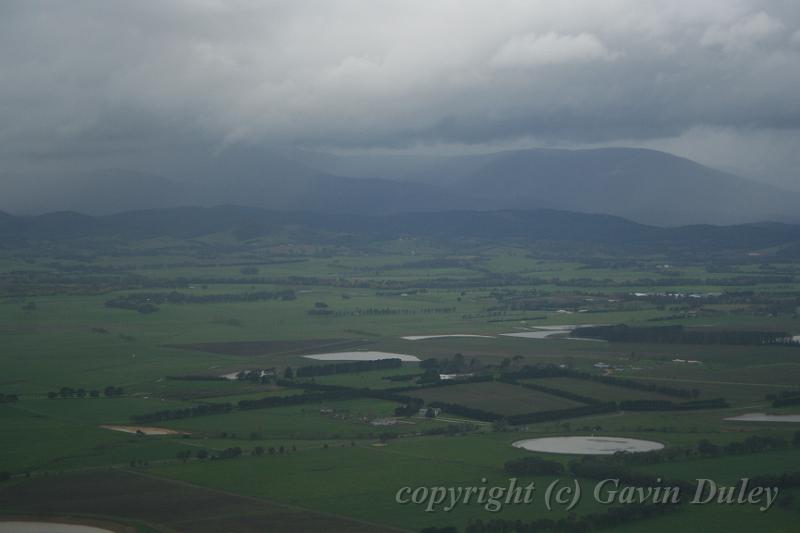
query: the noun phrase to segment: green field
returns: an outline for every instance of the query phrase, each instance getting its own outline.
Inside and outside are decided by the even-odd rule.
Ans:
[[[732,422],[724,419],[746,413],[798,414],[800,406],[773,408],[771,395],[796,390],[800,381],[800,350],[797,346],[636,342],[591,342],[559,338],[535,339],[501,336],[553,325],[620,324],[642,328],[677,324],[692,331],[778,331],[799,335],[800,271],[790,262],[741,255],[737,250],[705,255],[679,250],[642,253],[540,243],[461,243],[451,246],[413,239],[300,243],[278,236],[241,241],[228,233],[195,238],[38,244],[0,249],[0,393],[19,397],[1,404],[0,513],[91,516],[146,532],[231,531],[416,531],[428,526],[454,526],[464,533],[475,521],[561,519],[570,511],[510,505],[495,514],[476,504],[436,513],[394,501],[402,486],[475,486],[508,483],[507,461],[535,455],[567,465],[575,456],[532,454],[511,446],[524,438],[566,435],[623,436],[657,441],[683,454],[664,463],[632,466],[639,473],[684,480],[705,476],[728,482],[744,477],[800,471],[795,424]],[[505,376],[605,403],[631,400],[683,402],[688,398],[572,377],[524,377],[524,369],[561,369],[680,389],[696,389],[697,399],[725,398],[729,407],[680,411],[611,411],[510,426],[507,420],[486,423],[446,410],[436,418],[419,417],[417,408],[436,401],[508,416],[584,407],[585,402],[500,381]],[[616,531],[682,531],[745,530],[763,521],[763,531],[791,531],[800,511],[789,487],[781,504],[762,515],[742,507],[684,506],[672,514],[604,528]],[[356,350],[386,351],[419,357],[394,368],[353,370],[302,357],[307,354]],[[697,455],[700,440],[724,447],[755,436],[781,441],[779,448],[710,458]],[[108,430],[104,424],[167,428],[178,433],[156,436]],[[451,385],[435,382],[435,375],[471,373],[484,381]],[[572,512],[576,518],[609,511],[586,496]],[[635,292],[713,293],[721,296],[640,297]],[[403,335],[487,335],[409,341]],[[295,377],[298,367],[329,367],[311,377]],[[556,476],[521,476],[544,489]],[[241,371],[257,372],[254,379],[220,379]],[[228,404],[223,413],[205,415],[203,410]],[[792,280],[773,282],[770,268]],[[122,494],[143,494],[134,506]],[[672,264],[669,276],[657,265]],[[580,479],[589,488],[596,480]]]
[[[579,406],[580,403],[548,394],[503,383],[490,382],[473,384],[455,385],[431,389],[424,389],[413,392],[414,396],[421,398],[427,402],[439,402],[460,404],[465,406],[506,415],[522,414],[540,411],[547,411]]]

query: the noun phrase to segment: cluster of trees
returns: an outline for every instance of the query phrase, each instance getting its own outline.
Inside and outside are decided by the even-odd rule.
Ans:
[[[553,388],[531,383],[522,383],[515,380],[505,379],[501,379],[501,381],[506,383],[541,392],[586,404],[595,404],[602,403],[600,400],[560,389]]]
[[[468,362],[462,353],[456,353],[450,358],[445,358],[441,359],[435,358],[428,358],[420,362],[420,367],[427,370],[434,370],[441,373],[462,373],[468,370],[474,369],[476,362],[475,358]]]
[[[278,447],[271,446],[265,450],[265,448],[261,446],[256,446],[252,451],[252,455],[257,456],[263,456],[265,452],[271,455],[279,454],[283,454],[289,451],[283,444]],[[293,452],[297,451],[296,445],[292,445],[291,450]]]
[[[236,374],[236,379],[239,381],[247,381],[253,383],[267,384],[272,381],[276,377],[274,368],[269,368],[265,369],[251,369],[243,370]]]
[[[705,439],[698,442],[695,448],[696,454],[703,457],[716,457],[722,455],[738,455],[743,454],[758,453],[766,451],[786,449],[790,447],[800,448],[800,430],[794,434],[793,439],[791,443],[782,437],[753,435],[748,437],[742,441],[736,441],[721,445],[716,445]]]
[[[698,441],[696,445],[692,447],[671,446],[647,452],[635,453],[627,453],[623,452],[608,456],[585,456],[579,461],[584,466],[590,463],[598,468],[626,468],[631,466],[659,464],[699,457],[716,457],[724,455],[737,455],[784,449],[791,447],[800,448],[800,431],[796,431],[791,442],[781,437],[752,435],[741,441],[736,441],[721,445],[716,445],[705,439]]]
[[[201,460],[212,459],[210,460],[225,459],[229,459],[239,457],[242,453],[242,448],[238,447],[230,447],[215,453],[209,453],[207,450],[203,449],[198,450],[195,455],[197,459]],[[191,450],[183,450],[176,453],[176,458],[184,462],[185,462],[191,458],[192,454]]]
[[[98,389],[87,390],[83,388],[75,388],[64,386],[58,391],[50,391],[47,395],[49,399],[64,398],[83,398],[88,396],[92,398],[99,398],[101,393]],[[103,389],[102,394],[108,398],[120,397],[124,394],[124,390],[120,387],[112,386],[108,386]]]
[[[568,465],[568,469],[573,476],[582,478],[598,480],[613,479],[618,479],[621,485],[626,485],[644,487],[656,487],[660,486],[675,487],[680,487],[681,492],[688,493],[694,490],[696,483],[680,480],[664,480],[658,475],[635,471],[619,462],[594,460],[589,456],[585,456],[579,460],[571,461]]]
[[[166,376],[166,380],[189,381],[226,381],[226,378],[220,376],[212,375],[174,375],[170,376]]]
[[[421,374],[415,373],[413,374],[404,374],[384,376],[380,379],[394,382],[411,381],[420,377]]]
[[[516,425],[545,422],[550,421],[612,412],[617,411],[617,404],[614,402],[601,402],[594,404],[557,410],[544,411],[508,416],[507,420],[509,424]]]
[[[466,526],[465,533],[584,533],[599,529],[610,528],[671,513],[681,508],[677,505],[637,504],[630,504],[622,506],[611,507],[605,513],[593,513],[576,517],[571,516],[555,520],[545,518],[527,522],[498,519],[472,521]]]
[[[620,325],[606,326],[580,327],[573,331],[574,336],[585,338],[601,339],[612,342],[653,343],[702,344],[759,345],[781,343],[789,336],[786,332],[766,331],[722,330],[689,330],[680,325],[640,327],[631,327],[620,323]]]
[[[751,479],[750,483],[755,486],[768,487],[778,487],[781,489],[787,489],[800,487],[800,472],[791,472],[778,475],[759,476]]]
[[[327,315],[339,317],[370,316],[405,315],[430,314],[436,314],[455,313],[456,307],[430,307],[414,309],[400,308],[386,308],[357,308],[353,310],[346,310],[334,311],[328,308],[316,308],[306,311],[309,315],[314,316]]]
[[[395,416],[412,416],[418,412],[422,408],[424,404],[423,400],[419,399],[412,399],[412,400],[402,405],[397,407],[394,412]]]
[[[731,407],[727,401],[722,398],[698,400],[677,403],[666,400],[624,400],[619,403],[620,410],[639,411],[653,411],[686,410],[710,409]]]
[[[800,390],[793,390],[791,391],[782,391],[775,395],[767,395],[767,399],[772,401],[772,407],[782,407],[787,406],[800,405]]]
[[[204,404],[182,409],[157,411],[140,415],[132,415],[131,420],[137,423],[149,423],[200,416],[230,413],[233,407],[230,403],[217,403],[215,404]]]
[[[473,432],[480,429],[480,426],[470,423],[451,424],[446,425],[429,428],[422,430],[421,434],[426,436],[441,435],[455,435]]]
[[[284,301],[297,299],[294,291],[290,289],[276,291],[262,291],[220,294],[193,294],[176,291],[148,293],[134,293],[114,298],[105,302],[106,307],[134,310],[145,313],[157,311],[160,304],[196,304],[242,302],[249,302],[271,300],[280,300]]]
[[[372,361],[361,361],[334,363],[323,365],[312,365],[300,367],[294,372],[294,376],[298,378],[312,377],[345,373],[355,373],[374,370],[381,370],[399,368],[402,366],[402,361],[397,358]]]
[[[14,403],[18,401],[19,399],[19,395],[15,394],[8,394],[0,393],[0,403]]]
[[[448,413],[460,416],[463,416],[477,420],[489,422],[494,422],[504,418],[500,414],[458,404],[448,403],[435,401],[428,404],[431,407],[439,408]]]
[[[513,381],[521,379],[529,379],[555,377],[568,377],[595,381],[613,386],[649,392],[654,392],[670,396],[685,398],[695,398],[700,394],[698,389],[686,389],[640,382],[634,380],[584,372],[551,364],[542,365],[538,364],[524,367],[516,372],[502,374],[502,379]]]
[[[507,461],[504,465],[504,471],[510,475],[521,476],[552,475],[559,476],[564,473],[564,465],[558,461],[548,460],[532,456]]]
[[[238,408],[244,410],[281,407],[323,402],[354,399],[364,395],[366,392],[356,389],[350,389],[343,388],[339,389],[288,396],[273,396],[252,400],[242,400],[238,402]]]

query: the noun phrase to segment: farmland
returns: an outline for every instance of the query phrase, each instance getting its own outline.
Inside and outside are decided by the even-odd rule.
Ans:
[[[277,531],[306,527],[336,531],[414,531],[432,526],[474,532],[489,520],[566,519],[565,509],[546,510],[541,501],[491,512],[479,505],[462,505],[450,512],[426,512],[423,505],[399,505],[394,498],[401,487],[508,484],[507,461],[534,456],[572,468],[575,457],[532,453],[510,446],[523,438],[577,435],[630,437],[659,442],[674,456],[646,465],[627,458],[613,467],[690,482],[701,475],[725,480],[798,472],[797,424],[724,420],[746,413],[798,414],[798,405],[772,406],[777,396],[795,394],[800,377],[800,347],[782,342],[759,344],[597,341],[568,338],[568,330],[583,324],[648,328],[679,325],[693,331],[800,333],[800,269],[791,261],[727,250],[705,255],[690,251],[598,250],[584,245],[460,243],[458,249],[414,239],[306,243],[288,247],[278,236],[243,241],[225,233],[195,238],[38,244],[0,250],[0,378],[2,437],[0,512],[11,515],[91,516],[142,531],[255,531],[265,524]],[[667,530],[686,519],[753,522],[750,509],[681,506],[667,514],[616,524],[614,531]],[[405,354],[420,360],[359,367],[349,362],[308,359],[304,355],[337,352]],[[775,531],[787,531],[800,512],[788,486],[779,502],[764,515]],[[584,497],[573,513],[599,523],[608,508]],[[541,332],[552,326],[572,326],[546,339],[505,335]],[[545,488],[557,475],[525,475],[519,479]],[[148,494],[137,506],[120,504],[119,493]],[[160,429],[163,434],[136,433],[137,426]],[[178,520],[181,508],[202,511]],[[587,490],[597,480],[576,475]],[[131,434],[105,428],[131,425]]]
[[[501,383],[477,383],[471,384],[457,385],[432,389],[423,389],[414,393],[416,397],[422,398],[426,403],[434,402],[455,403],[508,415],[568,408],[581,405],[580,403],[539,392]]]

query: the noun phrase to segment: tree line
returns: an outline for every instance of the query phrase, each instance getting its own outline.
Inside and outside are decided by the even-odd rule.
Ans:
[[[525,366],[518,371],[502,374],[501,379],[514,381],[522,379],[530,379],[554,377],[568,377],[598,382],[613,386],[663,394],[665,395],[686,398],[696,398],[699,394],[698,389],[687,389],[641,382],[630,379],[589,373],[567,368],[563,368],[553,364],[542,365],[538,364]]]
[[[690,330],[681,325],[641,327],[633,327],[622,324],[617,325],[584,327],[575,329],[572,334],[576,337],[598,339],[614,342],[643,343],[694,344],[758,345],[782,343],[788,336],[787,332],[769,331],[722,330]]]
[[[444,314],[456,312],[456,307],[429,307],[416,309],[396,308],[387,308],[359,308],[352,310],[342,310],[336,311],[326,308],[317,308],[308,310],[307,314],[311,316],[326,316],[343,317],[366,316],[381,316],[404,315],[431,314]]]
[[[300,378],[339,374],[346,373],[355,373],[367,371],[391,369],[402,367],[402,360],[397,358],[372,361],[362,361],[334,363],[323,365],[310,365],[297,368],[294,373],[295,377]]]
[[[698,400],[677,403],[666,400],[624,400],[619,403],[619,410],[636,411],[659,411],[682,410],[695,410],[725,408],[730,407],[730,404],[722,398]]]
[[[119,296],[105,302],[105,307],[134,310],[144,313],[158,311],[157,306],[163,304],[203,304],[278,300],[285,301],[297,299],[294,291],[290,289],[277,291],[261,291],[237,293],[213,294],[194,294],[176,291],[164,292],[135,293]]]
[[[531,383],[525,383],[510,379],[501,378],[499,381],[509,384],[545,393],[551,395],[586,404],[595,404],[602,403],[602,401],[594,398],[559,389]]]
[[[787,406],[800,405],[800,390],[790,390],[788,391],[782,391],[777,394],[768,394],[765,399],[772,400],[772,407],[782,407]]]
[[[215,403],[213,404],[204,404],[182,409],[169,410],[165,410],[137,415],[132,415],[131,420],[137,423],[149,423],[200,416],[223,414],[230,412],[234,407],[229,403]]]
[[[465,533],[585,533],[589,531],[616,527],[629,523],[665,515],[681,509],[678,505],[664,504],[630,504],[625,506],[612,507],[603,513],[594,513],[578,516],[570,516],[556,520],[544,518],[526,522],[519,520],[493,519],[486,521],[479,519],[468,523],[465,529]],[[454,527],[451,531],[457,531]]]
[[[101,392],[95,389],[89,390],[82,388],[74,388],[65,386],[56,391],[51,391],[47,393],[48,399],[65,398],[84,398],[88,396],[92,398],[98,398],[101,396]],[[110,398],[120,397],[124,394],[124,390],[120,387],[110,385],[104,388],[102,393],[105,397]]]

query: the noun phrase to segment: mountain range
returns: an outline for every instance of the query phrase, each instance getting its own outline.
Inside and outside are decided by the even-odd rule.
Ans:
[[[0,177],[0,209],[17,215],[64,211],[101,215],[134,210],[187,206],[239,205],[273,210],[368,215],[461,210],[482,211],[550,209],[619,216],[646,224],[666,226],[693,224],[737,224],[761,221],[800,222],[800,193],[782,190],[698,164],[690,160],[654,150],[619,148],[583,150],[537,149],[462,156],[340,156],[316,152],[263,150],[256,148],[236,148],[217,155],[203,154],[160,168],[157,162],[137,170],[113,169],[36,177],[36,187],[31,187],[32,177]]]
[[[228,233],[242,242],[276,235],[283,239],[291,233],[293,241],[308,243],[338,243],[380,241],[407,238],[452,242],[463,240],[496,244],[547,241],[644,246],[658,250],[662,246],[676,245],[701,249],[734,249],[757,250],[800,242],[800,225],[763,223],[728,226],[696,225],[668,228],[645,225],[610,215],[594,215],[552,210],[450,211],[365,215],[272,211],[242,206],[220,206],[211,208],[192,207],[145,210],[98,216],[61,212],[32,216],[15,216],[0,212],[0,245],[13,245],[38,241],[67,241],[71,239],[98,239],[130,240],[169,237],[189,239]]]

